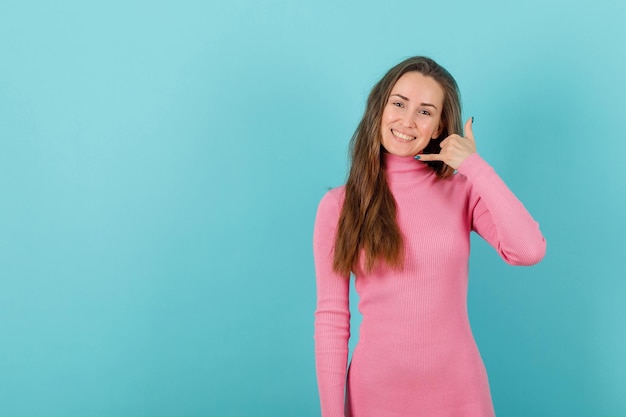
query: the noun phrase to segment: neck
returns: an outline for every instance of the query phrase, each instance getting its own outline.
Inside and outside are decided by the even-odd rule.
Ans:
[[[425,178],[431,175],[435,175],[435,171],[424,162],[415,160],[413,156],[399,156],[384,152],[382,161],[385,173],[389,182],[410,182]]]

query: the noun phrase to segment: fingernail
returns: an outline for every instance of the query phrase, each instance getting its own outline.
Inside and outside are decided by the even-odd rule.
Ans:
[[[413,158],[417,160],[421,159],[420,155],[417,155]]]
[[[472,125],[474,122],[474,116],[472,116]]]

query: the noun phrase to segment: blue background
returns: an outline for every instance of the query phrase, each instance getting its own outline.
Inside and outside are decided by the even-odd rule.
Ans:
[[[471,322],[488,371],[496,410],[500,416],[626,416],[626,299],[625,258],[626,207],[624,118],[626,114],[626,4],[620,0],[587,2],[545,1],[335,2],[241,1],[1,1],[0,12],[0,416],[319,416],[312,335],[315,289],[310,236],[317,204],[327,189],[345,181],[348,141],[361,116],[368,91],[387,69],[410,55],[431,55],[455,75],[463,93],[465,118],[474,115],[477,146],[540,223],[548,242],[548,255],[540,265],[529,268],[508,267],[486,243],[473,239],[469,301]]]

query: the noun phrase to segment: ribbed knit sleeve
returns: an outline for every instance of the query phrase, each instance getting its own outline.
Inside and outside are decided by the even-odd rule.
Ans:
[[[472,226],[474,230],[496,249],[502,258],[511,265],[532,265],[537,263],[544,257],[546,249],[546,242],[539,228],[538,224],[495,172],[476,152],[465,159],[459,167],[458,172],[466,177],[470,184],[469,204]]]
[[[340,189],[335,189],[328,192],[322,199],[319,205],[315,222],[313,243],[317,290],[317,304],[315,314],[315,342],[316,368],[322,417],[344,417],[344,398],[346,382],[346,373],[348,357],[348,341],[350,334],[349,290],[349,280],[333,271],[332,264],[334,243],[339,215],[341,209],[340,200],[344,196]]]

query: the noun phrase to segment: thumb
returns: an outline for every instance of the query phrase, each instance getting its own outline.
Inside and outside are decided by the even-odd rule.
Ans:
[[[464,127],[465,137],[472,140],[473,142],[474,138],[474,137],[472,129],[474,118],[473,116],[467,120]]]

